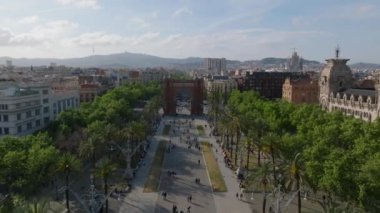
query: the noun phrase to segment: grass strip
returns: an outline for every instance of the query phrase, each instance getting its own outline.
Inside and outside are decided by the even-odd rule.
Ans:
[[[205,131],[203,126],[202,125],[198,125],[197,127],[198,133],[200,136],[204,136],[205,135]]]
[[[212,186],[214,192],[226,192],[227,188],[224,180],[220,171],[218,164],[212,151],[212,147],[210,147],[209,143],[203,142],[202,142],[202,152],[203,152],[206,163],[207,168],[210,178]]]
[[[166,149],[166,141],[160,141],[157,148],[149,173],[148,177],[145,183],[143,192],[158,192],[159,188],[158,190],[159,185],[163,162]]]
[[[170,132],[171,125],[165,125],[163,131],[163,135],[169,135],[169,130]]]

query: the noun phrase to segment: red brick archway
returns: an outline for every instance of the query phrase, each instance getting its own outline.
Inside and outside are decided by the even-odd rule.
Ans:
[[[166,79],[164,83],[164,115],[176,115],[176,99],[177,93],[181,90],[186,90],[190,92],[191,96],[191,115],[203,115],[204,84],[202,79],[190,80],[180,80]]]

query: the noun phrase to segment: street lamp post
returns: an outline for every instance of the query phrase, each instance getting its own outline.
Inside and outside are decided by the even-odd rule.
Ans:
[[[68,188],[69,182],[69,176],[70,170],[69,165],[66,164],[65,167],[66,178],[65,179],[66,188],[65,190],[66,204],[67,212],[70,213],[69,198],[69,186]]]

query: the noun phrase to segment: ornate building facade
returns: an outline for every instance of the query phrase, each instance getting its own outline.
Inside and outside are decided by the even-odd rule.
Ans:
[[[332,59],[327,59],[327,64],[321,72],[319,83],[320,90],[319,101],[323,108],[329,111],[334,111],[338,110],[348,116],[352,116],[369,122],[373,121],[379,117],[380,109],[380,103],[378,105],[380,85],[378,81],[375,85],[375,88],[359,88],[355,86],[351,69],[346,64],[349,59],[339,59],[339,48],[336,51],[336,57]]]

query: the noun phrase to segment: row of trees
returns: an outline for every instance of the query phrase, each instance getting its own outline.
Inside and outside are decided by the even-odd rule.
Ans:
[[[280,101],[268,101],[261,98],[254,92],[242,92],[234,91],[229,98],[228,107],[219,115],[217,128],[224,139],[225,146],[236,165],[238,160],[238,152],[242,146],[246,152],[245,167],[249,169],[250,156],[255,152],[257,156],[257,166],[261,169],[255,169],[253,177],[259,177],[265,188],[270,184],[276,187],[280,185],[285,189],[292,190],[292,185],[297,191],[298,195],[299,209],[301,206],[300,189],[308,188],[315,192],[319,192],[325,195],[329,200],[334,199],[356,205],[366,211],[376,212],[380,210],[380,145],[379,141],[380,131],[380,121],[369,123],[345,116],[338,112],[329,113],[324,111],[317,105],[296,105]],[[270,158],[263,164],[261,154]]]
[[[131,84],[114,89],[101,97],[97,97],[93,103],[82,104],[80,108],[66,111],[61,113],[56,121],[50,124],[46,130],[26,137],[5,137],[0,139],[0,187],[2,192],[30,197],[48,182],[55,185],[59,182],[69,184],[67,179],[81,169],[89,159],[91,163],[92,173],[102,178],[105,193],[107,193],[107,178],[116,167],[116,163],[103,158],[109,156],[113,145],[134,149],[153,129],[153,125],[157,119],[160,106],[160,85],[156,84],[143,85],[139,84]],[[143,107],[142,113],[133,109]],[[115,154],[120,155],[121,150],[114,150]]]

